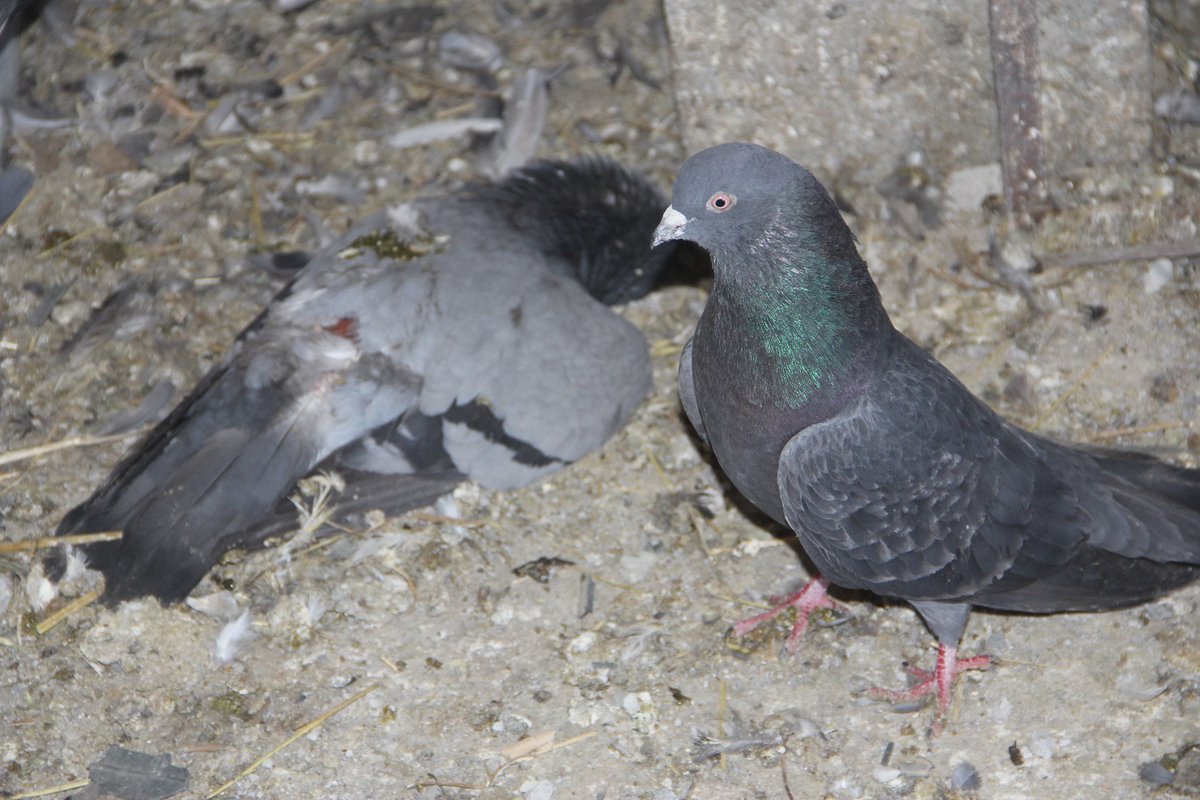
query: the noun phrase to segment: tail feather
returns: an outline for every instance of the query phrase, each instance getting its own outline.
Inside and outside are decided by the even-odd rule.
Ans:
[[[286,380],[250,389],[243,366],[234,359],[232,364],[218,367],[118,468],[108,482],[91,499],[67,515],[59,526],[58,535],[111,530],[124,531],[121,541],[86,546],[84,553],[91,567],[100,570],[106,578],[105,601],[112,603],[150,594],[167,603],[182,600],[225,551],[233,546],[256,547],[268,534],[256,528],[299,479],[330,454],[388,420],[399,417],[414,401],[420,380],[398,367],[390,372],[374,369],[372,379],[386,382],[372,386],[350,374],[332,376],[319,368],[291,370]],[[61,575],[63,564],[60,557],[47,563],[51,576]]]
[[[182,463],[163,465],[151,460],[142,473],[122,473],[133,480],[110,483],[89,503],[63,521],[58,534],[117,529],[126,533],[122,541],[89,546],[85,552],[90,567],[100,570],[106,577],[105,601],[113,603],[143,595],[153,595],[166,602],[182,600],[227,548],[224,542],[271,512],[277,500],[316,462],[320,442],[289,425],[285,434],[272,430],[257,435],[237,428],[218,431]]]
[[[1097,546],[1131,558],[1144,558],[1163,563],[1200,564],[1200,470],[1172,465],[1146,454],[1105,450],[1088,452],[1101,470],[1100,487],[1108,494],[1108,503],[1089,503],[1085,510],[1100,517],[1099,529],[1091,541]]]
[[[1182,467],[1168,463],[1148,454],[1126,452],[1109,449],[1087,451],[1105,472],[1122,479],[1184,508],[1200,513],[1200,469]]]
[[[1084,546],[1063,568],[1009,591],[983,591],[969,598],[973,605],[992,609],[1032,613],[1051,613],[1065,611],[1099,611],[1130,606],[1154,599],[1200,578],[1200,566],[1177,563],[1163,563],[1144,558],[1130,558],[1096,547]]]

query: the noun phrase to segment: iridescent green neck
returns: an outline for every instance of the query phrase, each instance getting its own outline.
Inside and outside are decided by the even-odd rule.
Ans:
[[[877,339],[874,334],[881,319],[886,320],[877,292],[867,275],[865,265],[855,256],[854,261],[843,265],[777,264],[742,283],[730,296],[737,307],[734,314],[745,337],[748,378],[761,386],[763,393],[779,405],[797,409],[845,388],[849,374]]]

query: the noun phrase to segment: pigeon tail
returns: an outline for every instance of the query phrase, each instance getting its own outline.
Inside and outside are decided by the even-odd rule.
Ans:
[[[181,601],[228,548],[258,546],[265,535],[253,526],[269,513],[293,484],[326,457],[363,434],[365,429],[396,418],[415,398],[419,381],[401,368],[385,369],[368,357],[347,358],[345,345],[337,334],[318,331],[302,342],[294,330],[279,338],[262,332],[263,315],[240,336],[226,363],[216,367],[114,472],[107,483],[62,520],[56,535],[119,530],[123,539],[83,547],[89,566],[102,572],[106,578],[105,601],[111,604],[147,594],[167,603]],[[53,578],[62,575],[62,555],[48,559],[48,572]]]
[[[1200,512],[1200,469],[1187,468],[1167,463],[1149,454],[1111,449],[1088,448],[1084,449],[1101,467],[1105,472],[1123,479],[1165,499],[1189,509]]]

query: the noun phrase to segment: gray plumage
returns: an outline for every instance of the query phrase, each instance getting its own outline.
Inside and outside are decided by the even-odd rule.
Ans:
[[[949,676],[971,606],[1026,612],[1095,611],[1142,602],[1200,577],[1200,471],[1171,466],[1148,456],[1065,446],[1018,428],[993,413],[941,364],[893,328],[851,234],[826,191],[810,173],[781,155],[754,145],[729,143],[695,154],[680,170],[671,201],[655,240],[693,240],[710,253],[715,275],[713,292],[680,364],[680,391],[685,412],[734,484],[768,515],[791,528],[821,573],[833,583],[911,601],[950,656]]]
[[[374,217],[313,258],[236,341],[226,358],[114,473],[91,499],[65,516],[59,534],[123,529],[121,542],[87,547],[88,563],[104,572],[109,602],[147,594],[165,601],[181,600],[227,548],[255,546],[289,519],[277,506],[296,480],[323,463],[353,476],[347,502],[354,508],[398,511],[430,502],[466,477],[490,488],[518,487],[569,464],[600,445],[624,424],[651,387],[647,345],[638,330],[604,305],[642,296],[653,284],[667,257],[648,248],[663,200],[645,181],[604,159],[574,163],[539,162],[498,184],[466,190],[452,197],[417,200]]]

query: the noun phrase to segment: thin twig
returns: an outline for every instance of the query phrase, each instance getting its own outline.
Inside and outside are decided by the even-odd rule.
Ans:
[[[780,764],[783,786],[788,800],[795,800],[794,794],[793,794],[789,784],[788,774],[786,766],[786,760],[787,752],[786,748],[780,757]]]
[[[724,679],[720,679],[719,684],[719,700],[717,720],[717,729],[719,737],[725,737],[725,719],[727,711],[727,684]],[[724,750],[720,753],[719,760],[720,766],[722,770],[727,769],[727,754]]]
[[[657,472],[665,485],[670,488],[674,488],[674,484],[670,479],[665,469],[653,451],[648,446],[644,450],[650,462]]]
[[[360,700],[373,691],[380,688],[380,684],[376,683],[369,686],[336,706],[310,722],[300,727],[290,736],[280,744],[254,761],[235,777],[206,796],[206,800],[210,800],[222,794],[243,778],[255,771],[265,762],[296,741],[319,727],[334,716]]]
[[[90,605],[98,599],[102,592],[100,588],[95,588],[75,599],[35,625],[35,631],[39,637],[44,635],[72,614]]]
[[[391,65],[391,71],[399,76],[404,80],[423,85],[430,88],[451,93],[485,97],[496,97],[499,93],[494,90],[480,89],[468,86],[462,86],[445,83],[429,77],[415,70],[399,65]]]
[[[532,759],[556,750],[564,748],[598,735],[599,731],[588,731],[560,742],[548,744],[537,749],[523,759]]]
[[[265,228],[262,216],[260,197],[257,185],[256,173],[251,172],[250,179],[250,218],[251,226],[254,232],[254,241],[257,248],[264,249],[266,239]]]
[[[643,595],[648,595],[652,594],[651,592],[636,586],[617,582],[610,579],[603,578],[597,575],[593,575],[594,580],[598,583],[625,591]]]
[[[1105,441],[1122,437],[1178,429],[1186,426],[1182,421],[1152,423],[1143,425],[1096,432],[1087,437],[1092,441]]]
[[[699,541],[702,550],[709,561],[713,560],[713,553],[704,537],[702,527],[698,517],[701,515],[689,504],[686,506],[693,529]]]
[[[963,278],[948,271],[934,266],[928,266],[925,271],[943,280],[951,283],[958,288],[967,291],[982,291],[992,288],[991,282],[986,282],[982,284],[971,283]]]
[[[1070,255],[1045,255],[1038,257],[1044,267],[1066,269],[1099,265],[1125,261],[1147,261],[1163,258],[1188,258],[1200,256],[1200,238],[1180,241],[1157,242],[1127,247],[1094,251]]]
[[[106,232],[110,229],[102,225],[98,225],[85,229],[70,237],[57,242],[51,246],[39,252],[35,257],[35,261],[41,261],[50,257],[67,246],[87,237],[100,233]]]
[[[484,520],[470,520],[461,518],[451,517],[430,512],[420,511],[410,511],[400,519],[413,520],[438,524],[443,524],[472,529],[483,527],[487,524]]]
[[[260,140],[279,145],[299,144],[310,145],[316,141],[313,133],[300,131],[261,131],[212,137],[200,140],[199,144],[205,148],[214,148],[228,145],[239,144],[254,140]]]
[[[553,744],[556,734],[553,728],[530,735],[508,745],[500,750],[500,754],[506,759],[513,760],[528,758],[541,749]]]
[[[278,79],[278,83],[282,86],[286,86],[297,81],[317,68],[330,59],[339,54],[350,44],[349,40],[343,40],[315,56],[292,72]]]
[[[177,96],[171,87],[163,83],[158,83],[151,92],[151,97],[155,100],[171,115],[189,122],[194,122],[204,118],[205,112],[191,108],[188,104]]]
[[[25,800],[29,798],[35,798],[72,791],[86,787],[91,783],[90,779],[83,779],[81,780],[37,790],[30,791],[7,796],[9,800]]]
[[[142,434],[145,429],[138,430],[104,436],[94,437],[80,436],[23,449],[9,451],[0,455],[0,466],[21,461],[62,450],[80,447],[85,447],[106,444],[119,441]]]
[[[1086,381],[1091,378],[1101,364],[1115,349],[1116,344],[1109,346],[1079,377],[1068,390],[1059,396],[1030,426],[1031,430],[1036,430],[1068,399],[1079,390]]]
[[[116,541],[123,537],[123,531],[107,531],[102,532],[77,534],[36,538],[11,542],[0,542],[0,554],[29,551],[34,552],[38,550],[70,545],[86,544],[98,542]]]
[[[544,754],[564,747],[569,746],[597,735],[599,731],[589,731],[555,744],[550,744],[539,748],[529,754],[506,760],[488,775],[484,784],[471,784],[456,782],[444,782],[437,780],[435,775],[431,781],[421,781],[411,787],[422,791],[427,788],[455,788],[473,791],[483,791],[492,787],[502,773],[515,764],[530,761]]]
[[[435,120],[442,120],[455,118],[463,116],[470,116],[476,107],[477,101],[473,100],[467,100],[457,105],[437,111],[432,115]]]
[[[734,596],[722,594],[709,590],[708,594],[712,597],[719,600],[756,609],[765,610],[770,610],[775,607],[765,603],[748,600]]]
[[[379,655],[379,659],[393,671],[398,674],[402,672],[403,668],[395,661],[385,656]]]

